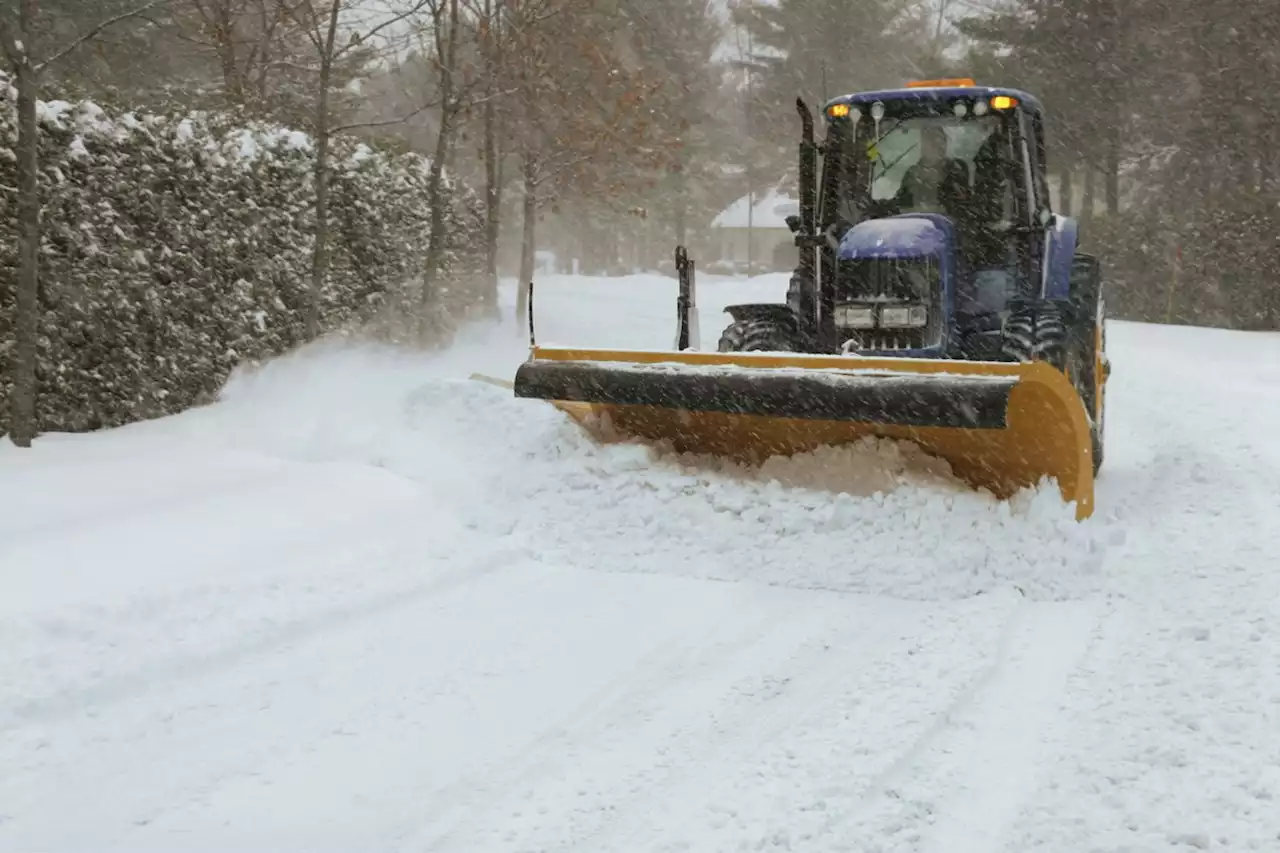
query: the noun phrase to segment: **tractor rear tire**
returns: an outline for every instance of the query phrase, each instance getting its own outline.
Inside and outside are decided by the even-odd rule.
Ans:
[[[1092,255],[1078,253],[1073,259],[1070,275],[1070,296],[1073,313],[1071,350],[1074,354],[1073,377],[1090,416],[1092,426],[1094,469],[1096,475],[1102,466],[1105,447],[1105,410],[1096,415],[1098,397],[1098,378],[1097,363],[1099,343],[1098,337],[1102,336],[1101,347],[1105,354],[1105,311],[1103,297],[1102,269],[1099,260]]]
[[[1064,370],[1067,362],[1067,326],[1060,310],[1050,304],[1023,305],[1013,311],[1005,322],[1002,335],[1002,352],[1008,357],[1021,362],[1044,361],[1060,371]]]
[[[1038,304],[1018,308],[1011,313],[1004,326],[1002,351],[1006,356],[1021,362],[1043,361],[1064,373],[1070,360],[1069,329],[1061,311],[1053,305]],[[1094,475],[1101,469],[1104,452],[1104,441],[1100,424],[1091,422],[1091,439]],[[1087,406],[1092,394],[1084,397]],[[1079,376],[1072,376],[1073,381],[1079,382]]]
[[[731,323],[722,333],[718,347],[719,352],[796,352],[800,351],[794,328],[789,324],[784,324],[772,319],[750,319]]]

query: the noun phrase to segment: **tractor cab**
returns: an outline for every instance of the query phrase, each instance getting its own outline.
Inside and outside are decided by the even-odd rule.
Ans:
[[[985,342],[999,349],[998,334],[1012,304],[1019,298],[1042,296],[1046,236],[1052,219],[1047,188],[1042,107],[1033,96],[1018,90],[978,86],[970,79],[911,82],[905,88],[852,94],[833,99],[823,106],[828,134],[822,144],[811,146],[822,155],[821,176],[813,166],[814,226],[822,250],[816,266],[830,265],[814,279],[834,279],[834,285],[813,294],[828,304],[813,307],[828,343],[841,351],[906,351],[935,354],[955,335],[981,350]],[[911,325],[896,326],[875,315],[877,303],[887,300],[915,305],[912,314],[890,313],[888,320],[909,319]],[[793,292],[793,307],[805,311],[802,294]],[[795,217],[792,228],[801,229],[800,217]],[[802,186],[806,179],[802,149]]]

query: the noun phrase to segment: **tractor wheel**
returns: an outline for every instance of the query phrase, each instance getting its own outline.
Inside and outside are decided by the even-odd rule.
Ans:
[[[1105,393],[1100,406],[1093,407],[1093,401],[1097,400],[1097,385],[1090,385],[1090,393],[1084,398],[1091,403],[1090,414],[1093,445],[1094,472],[1096,477],[1103,463],[1105,447]],[[1094,344],[1088,350],[1090,357],[1088,374],[1091,382],[1096,381],[1097,373],[1096,360],[1099,349],[1105,355],[1105,316],[1103,303],[1099,301],[1097,305]]]
[[[793,326],[771,319],[750,319],[732,323],[722,332],[718,347],[719,352],[796,352],[800,351]]]
[[[1069,345],[1068,327],[1061,312],[1055,307],[1047,305],[1023,306],[1012,313],[1004,325],[1002,352],[1007,356],[1023,362],[1044,361],[1064,373],[1071,364],[1072,379],[1088,408],[1095,395],[1081,387],[1082,378],[1088,384],[1096,371],[1082,368],[1082,356],[1086,354],[1091,358],[1096,349],[1093,345],[1085,348],[1083,353]],[[1094,418],[1093,409],[1089,408],[1094,474],[1098,473],[1103,462],[1104,446],[1102,421]],[[1090,329],[1097,329],[1096,323],[1102,323],[1101,304],[1097,303],[1096,320],[1088,324]]]
[[[1105,440],[1103,435],[1101,422],[1094,424],[1091,428],[1092,451],[1094,476],[1097,476],[1103,463],[1105,450]]]
[[[1067,330],[1062,314],[1056,307],[1041,304],[1022,306],[1013,311],[1006,320],[1003,328],[1001,349],[1006,356],[1020,362],[1044,361],[1060,371],[1065,371],[1067,359]]]
[[[1073,313],[1071,343],[1073,379],[1089,413],[1093,435],[1093,451],[1095,475],[1101,467],[1104,454],[1104,414],[1099,405],[1099,364],[1101,354],[1105,353],[1105,317],[1101,265],[1096,257],[1081,253],[1073,258],[1070,279],[1070,298]]]

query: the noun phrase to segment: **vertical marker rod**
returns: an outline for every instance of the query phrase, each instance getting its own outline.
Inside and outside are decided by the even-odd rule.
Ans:
[[[528,320],[530,347],[536,347],[536,342],[534,323],[534,290],[533,281],[531,280],[528,285]]]

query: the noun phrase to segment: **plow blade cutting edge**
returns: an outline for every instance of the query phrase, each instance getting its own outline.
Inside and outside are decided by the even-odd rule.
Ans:
[[[928,453],[946,460],[958,477],[1003,499],[1048,477],[1056,480],[1064,500],[1075,503],[1078,521],[1093,513],[1093,466],[1091,433],[1083,405],[1068,378],[1047,364],[755,353],[651,352],[536,347],[515,375],[514,392],[518,397],[548,400],[568,414],[599,441],[640,439],[668,443],[675,451],[722,456],[755,463],[771,455],[790,455],[873,436],[914,442]]]

